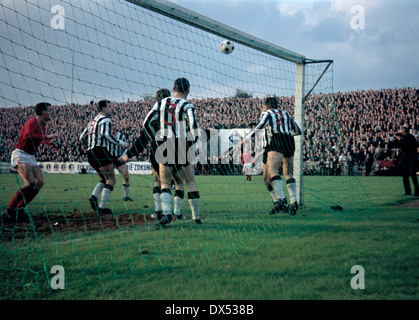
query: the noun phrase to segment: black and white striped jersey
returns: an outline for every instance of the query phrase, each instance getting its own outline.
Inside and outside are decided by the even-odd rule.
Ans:
[[[275,109],[271,109],[262,113],[260,122],[258,124],[251,132],[247,137],[251,138],[260,130],[265,129],[264,140],[264,146],[269,145],[272,138],[275,134],[289,135],[290,136],[301,135],[302,133],[300,128],[293,118],[285,111]]]
[[[144,121],[143,126],[151,140],[162,141],[166,138],[191,139],[196,140],[199,136],[199,125],[195,116],[195,106],[184,99],[169,97],[163,99],[155,104]]]
[[[83,131],[79,139],[86,145],[88,150],[90,150],[96,147],[101,147],[111,153],[112,148],[119,147],[123,147],[125,143],[123,140],[117,138],[112,135],[111,124],[110,118],[99,114],[88,125]]]
[[[124,155],[128,150],[123,148],[121,145],[117,144],[111,144],[110,147],[109,151],[110,155],[118,158]],[[115,139],[119,141],[123,141],[124,143],[128,141],[127,137],[122,133],[118,131],[116,135],[115,134]]]
[[[156,135],[160,128],[160,124],[159,119],[160,119],[159,108],[156,108],[156,103],[147,115],[143,123],[143,129],[146,133],[149,139],[149,140],[154,141],[156,140]]]

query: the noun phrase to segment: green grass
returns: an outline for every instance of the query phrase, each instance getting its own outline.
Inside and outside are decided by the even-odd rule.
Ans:
[[[139,223],[136,219],[153,213],[152,190],[153,182],[150,176],[131,176],[133,203],[122,202],[122,186],[116,187],[109,204],[119,216],[112,229],[101,225],[93,229],[90,223],[94,218],[86,200],[97,180],[93,175],[45,175],[45,186],[38,197],[28,207],[33,217],[44,217],[44,227],[34,232],[33,225],[3,229],[0,234],[0,299],[139,299],[144,300],[201,299],[243,299],[266,300],[291,299],[417,299],[419,255],[418,249],[418,208],[398,206],[416,198],[403,196],[401,177],[304,177],[304,208],[294,217],[288,215],[268,216],[272,201],[262,182],[261,177],[256,177],[250,182],[246,182],[245,177],[198,177],[203,221],[203,226],[194,225],[190,220],[177,222],[162,230],[154,228],[153,222]],[[0,175],[2,209],[16,191],[18,181],[14,175]],[[52,290],[47,279],[52,277],[50,270],[53,265],[62,265],[66,273],[66,290]],[[365,270],[365,290],[351,289],[351,267],[360,264]],[[189,204],[185,200],[181,209],[186,215],[190,215]],[[331,210],[332,205],[341,205],[342,211]],[[133,223],[121,223],[127,216]]]

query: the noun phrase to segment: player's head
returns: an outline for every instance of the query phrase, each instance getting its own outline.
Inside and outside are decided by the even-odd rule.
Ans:
[[[165,98],[170,96],[171,94],[170,90],[166,89],[159,89],[156,93],[156,97],[157,101],[160,101]]]
[[[111,103],[111,102],[107,100],[100,100],[97,105],[99,112],[107,114],[111,113],[110,112],[109,108]]]
[[[266,97],[263,102],[263,105],[266,106],[267,109],[278,109],[278,101],[277,97]]]
[[[51,104],[44,102],[40,102],[42,103],[39,103],[34,107],[36,116],[43,119],[43,121],[47,122],[51,120],[50,114],[49,111],[49,107],[51,107]]]
[[[190,85],[189,81],[185,78],[179,78],[175,80],[173,90],[178,93],[184,94],[188,94],[189,93]]]
[[[41,102],[34,106],[35,113],[38,117],[39,116],[43,115],[43,111],[44,111],[48,112],[49,107],[51,107],[51,104],[45,102]]]

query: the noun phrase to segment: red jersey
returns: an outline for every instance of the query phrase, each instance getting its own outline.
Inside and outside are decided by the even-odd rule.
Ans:
[[[242,164],[245,164],[252,163],[254,159],[253,158],[251,154],[249,153],[243,153],[242,156]]]
[[[36,118],[32,118],[26,122],[21,131],[15,148],[22,150],[29,154],[34,156],[40,144],[51,145],[51,141],[45,138],[45,126],[40,126]]]

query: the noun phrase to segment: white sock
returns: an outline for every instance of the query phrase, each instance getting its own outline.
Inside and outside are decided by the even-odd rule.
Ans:
[[[172,203],[172,196],[170,192],[166,192],[162,191],[162,192],[160,195],[160,199],[162,211],[163,214],[168,215],[172,214],[172,209],[171,211]]]
[[[287,180],[287,186],[290,197],[290,201],[291,203],[292,204],[297,201],[297,191],[295,179],[291,179]]]
[[[96,197],[97,199],[99,196],[99,195],[105,186],[105,184],[104,183],[100,181],[100,183],[99,181],[93,190],[92,195]]]
[[[271,183],[273,190],[277,196],[281,200],[285,198],[285,193],[284,195],[282,180],[277,178],[278,179],[273,180]]]
[[[189,203],[189,204],[191,208],[192,219],[197,220],[195,219],[200,219],[199,210],[200,200],[199,198],[197,199],[188,199]]]
[[[199,210],[200,202],[200,196],[198,191],[193,191],[195,192],[189,192],[188,195],[188,199],[191,210],[192,219],[195,220],[201,219],[200,218]]]
[[[273,186],[271,186],[267,187],[267,188],[274,202],[276,202],[280,200],[281,200],[277,194],[275,192],[272,187]]]
[[[114,188],[110,188],[106,186],[106,187],[103,188],[102,193],[101,199],[100,201],[99,208],[103,209],[106,208],[107,204],[107,203],[112,192],[112,189]]]
[[[177,196],[175,196],[174,199],[174,212],[176,215],[180,215],[181,213],[181,208],[183,201],[183,199]]]
[[[182,190],[177,190],[175,191],[174,200],[174,212],[176,215],[180,215],[181,213],[181,208],[183,201],[184,195],[184,191]]]
[[[123,184],[124,194],[124,198],[128,198],[129,197],[130,189],[130,185],[128,184]]]
[[[161,202],[160,197],[160,193],[153,193],[154,202],[155,206],[155,212],[161,212],[162,210]]]

